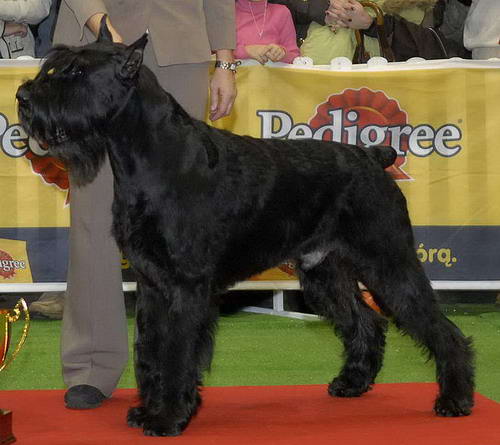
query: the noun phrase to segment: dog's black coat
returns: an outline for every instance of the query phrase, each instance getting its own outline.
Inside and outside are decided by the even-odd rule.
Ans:
[[[473,404],[473,372],[470,342],[440,311],[431,288],[415,254],[413,236],[404,198],[396,184],[383,169],[395,160],[392,148],[363,148],[323,141],[262,140],[234,135],[191,118],[167,92],[163,91],[150,71],[141,64],[145,37],[129,47],[111,43],[105,26],[97,43],[77,48],[61,46],[53,50],[36,78],[19,87],[18,95],[20,120],[30,135],[49,145],[51,153],[68,164],[73,181],[81,185],[91,182],[108,154],[114,174],[113,235],[136,271],[138,284],[136,372],[142,406],[129,410],[128,421],[131,426],[141,426],[148,435],[177,435],[186,427],[201,402],[199,391],[203,371],[210,365],[217,314],[216,296],[238,281],[290,259],[296,262],[306,300],[333,324],[345,347],[345,362],[340,374],[329,385],[329,394],[342,397],[358,396],[370,389],[381,366],[385,342],[386,321],[363,302],[356,282],[364,282],[381,308],[402,331],[412,336],[436,360],[439,394],[435,403],[436,414],[446,416],[469,415]]]

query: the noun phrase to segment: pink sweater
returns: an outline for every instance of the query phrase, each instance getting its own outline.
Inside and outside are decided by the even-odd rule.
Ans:
[[[269,4],[265,0],[257,2],[251,2],[248,0],[236,0],[236,16],[237,38],[237,46],[234,54],[236,59],[246,59],[250,57],[245,49],[245,45],[261,45],[274,43],[284,47],[286,51],[285,57],[279,62],[291,63],[295,57],[300,55],[296,42],[296,33],[291,14],[286,6],[278,4]],[[267,9],[266,18],[264,24],[264,14],[267,3]],[[262,38],[258,35],[262,29]]]

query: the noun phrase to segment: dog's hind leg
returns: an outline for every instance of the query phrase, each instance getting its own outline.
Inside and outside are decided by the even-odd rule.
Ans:
[[[473,403],[474,373],[473,366],[473,353],[470,339],[464,337],[461,331],[441,312],[429,282],[416,257],[412,246],[408,246],[407,251],[399,250],[407,248],[397,244],[392,244],[391,251],[387,253],[383,259],[374,260],[370,266],[366,265],[361,269],[362,275],[361,279],[374,296],[375,300],[385,313],[392,317],[397,327],[402,331],[408,334],[419,344],[425,347],[436,362],[437,379],[440,391],[434,407],[436,413],[441,416],[461,416],[470,414]]]
[[[382,365],[385,345],[385,334],[387,327],[387,321],[363,302],[352,266],[348,261],[337,256],[334,252],[330,252],[320,263],[310,268],[303,262],[299,264],[298,270],[306,302],[334,325],[336,334],[342,341],[345,349],[343,366],[339,374],[329,385],[329,394],[341,397],[354,397],[359,396],[370,389]]]
[[[201,383],[201,375],[211,358],[213,332],[216,320],[216,312],[209,304],[208,295],[201,295],[187,286],[173,286],[167,296],[154,287],[138,281],[137,320],[137,336],[135,344],[135,369],[141,406],[130,409],[127,417],[128,425],[135,427],[143,427],[145,435],[156,436],[177,436],[185,429],[201,402],[198,387]],[[198,285],[199,289],[206,287]]]

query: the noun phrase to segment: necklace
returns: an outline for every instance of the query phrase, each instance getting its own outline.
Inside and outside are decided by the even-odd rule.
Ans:
[[[259,27],[252,8],[251,1],[248,2],[249,7],[253,20],[255,26],[257,30],[257,33],[259,37],[259,39],[261,39],[265,28],[267,12],[268,0],[263,0],[265,1],[265,5],[263,19],[262,28],[259,29]]]

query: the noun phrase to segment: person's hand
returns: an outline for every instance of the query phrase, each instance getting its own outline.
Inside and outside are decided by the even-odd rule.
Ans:
[[[286,50],[281,46],[276,44],[271,44],[267,45],[268,49],[265,54],[268,59],[274,62],[276,62],[284,58],[286,54]]]
[[[216,68],[210,82],[210,112],[209,116],[212,121],[214,121],[230,114],[236,97],[235,73],[230,70],[218,68]]]
[[[86,25],[93,33],[96,37],[99,33],[101,20],[104,15],[103,13],[97,13],[92,16],[87,20]],[[106,21],[107,27],[111,34],[114,43],[123,43],[123,40],[121,36],[111,23],[108,15]]]
[[[368,29],[373,22],[373,18],[369,15],[358,1],[354,0],[330,0],[330,5],[326,12],[325,22],[333,28]]]
[[[269,56],[267,54],[268,48],[269,50],[269,45],[247,45],[246,44],[245,49],[250,57],[258,61],[259,63],[264,64],[269,60]]]
[[[28,34],[28,29],[27,25],[20,23],[10,22],[6,22],[5,24],[3,36],[17,36],[24,37]]]

